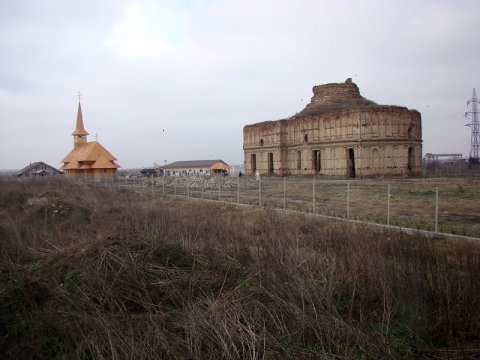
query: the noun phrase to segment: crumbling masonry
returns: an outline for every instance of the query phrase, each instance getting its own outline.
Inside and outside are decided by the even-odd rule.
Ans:
[[[244,166],[247,174],[254,174],[257,170],[262,174],[291,175],[309,175],[344,176],[413,175],[421,173],[422,161],[422,147],[421,116],[419,112],[405,107],[379,105],[362,97],[356,84],[349,79],[344,83],[325,84],[313,87],[313,96],[306,108],[296,115],[287,119],[259,123],[245,126],[243,130]]]

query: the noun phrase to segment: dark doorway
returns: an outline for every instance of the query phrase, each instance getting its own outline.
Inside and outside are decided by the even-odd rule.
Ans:
[[[251,154],[251,164],[252,172],[255,172],[257,170],[256,161],[256,154]]]
[[[302,166],[302,153],[301,151],[297,151],[297,170],[301,170]]]
[[[274,166],[273,157],[273,153],[268,153],[268,171],[271,175],[274,171]]]
[[[319,172],[321,169],[321,154],[320,150],[313,150],[312,152],[312,156],[313,166],[312,166],[315,171],[315,172]]]
[[[349,148],[347,151],[347,157],[348,155],[347,162],[347,169],[348,177],[354,178],[355,176],[355,161],[354,150],[353,148]]]
[[[409,147],[408,150],[408,155],[407,168],[409,171],[412,170],[413,162],[413,156],[414,150],[413,152],[413,147]]]

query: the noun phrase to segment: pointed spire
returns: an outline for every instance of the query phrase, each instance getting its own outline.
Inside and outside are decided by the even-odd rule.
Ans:
[[[89,133],[85,130],[83,122],[83,118],[82,113],[80,101],[79,100],[78,108],[76,124],[76,127],[73,133],[72,132],[72,136],[80,136],[80,137],[89,135]]]

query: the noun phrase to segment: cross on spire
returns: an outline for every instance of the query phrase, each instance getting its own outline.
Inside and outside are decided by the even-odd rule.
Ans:
[[[77,96],[79,100],[79,103],[82,95],[80,91],[79,91],[77,95]]]

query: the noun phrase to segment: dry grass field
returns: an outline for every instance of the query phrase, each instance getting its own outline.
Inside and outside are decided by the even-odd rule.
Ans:
[[[194,201],[187,198],[165,197],[157,191],[136,192],[130,187],[81,185],[65,182],[4,182],[0,183],[0,353],[4,359],[296,359],[475,359],[480,357],[480,244],[475,241],[428,238],[296,214],[275,212],[268,209],[239,207],[231,204]],[[335,190],[318,194],[318,200],[336,196]],[[464,193],[470,194],[466,185],[451,184],[453,194],[462,186]],[[420,204],[427,194],[410,193]]]
[[[438,231],[442,232],[476,237],[480,238],[480,181],[462,178],[438,178],[434,179],[418,179],[398,180],[390,179],[383,181],[326,181],[316,180],[313,190],[313,179],[306,180],[292,180],[286,182],[287,208],[322,214],[386,224],[389,210],[389,224],[399,226],[434,231],[436,214],[436,192],[438,188]],[[283,200],[283,187],[282,180],[268,179],[263,182],[265,198],[264,205],[281,208]],[[388,186],[390,186],[390,204],[388,204]]]
[[[420,179],[416,178],[373,180],[329,180],[294,177],[281,178],[277,177],[262,178],[259,185],[253,178],[217,178],[206,181],[198,178],[189,179],[162,178],[152,181],[147,179],[141,180],[135,184],[138,191],[177,195],[253,205],[269,208],[286,209],[404,227],[480,238],[480,180],[466,177],[434,178]],[[123,186],[133,186],[133,180],[118,183]],[[436,200],[438,189],[438,210]]]

